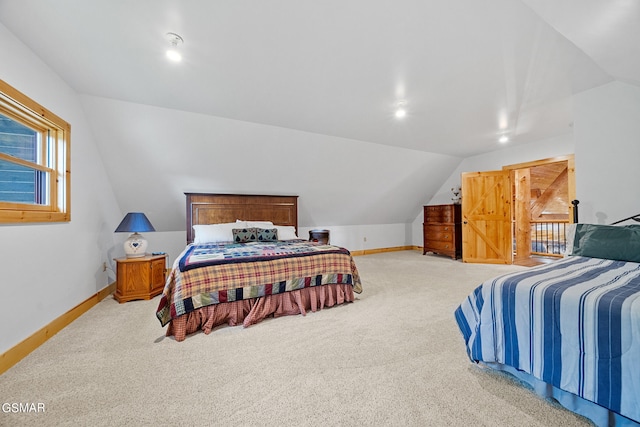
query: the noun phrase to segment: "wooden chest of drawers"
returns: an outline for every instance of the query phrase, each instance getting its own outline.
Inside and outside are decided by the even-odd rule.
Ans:
[[[461,232],[461,205],[453,204],[448,205],[434,205],[424,206],[423,241],[423,255],[429,252],[450,256],[454,259],[461,258],[462,239]]]

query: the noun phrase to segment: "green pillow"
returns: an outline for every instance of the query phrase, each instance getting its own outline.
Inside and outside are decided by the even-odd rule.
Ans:
[[[576,224],[576,228],[572,255],[614,260],[637,262],[640,263],[640,225],[617,226],[589,224]]]

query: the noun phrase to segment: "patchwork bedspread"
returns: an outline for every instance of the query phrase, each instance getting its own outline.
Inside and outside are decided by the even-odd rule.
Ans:
[[[640,423],[640,289],[640,264],[628,262],[573,256],[553,263],[502,276],[485,282],[477,288],[455,311],[455,317],[465,341],[468,355],[472,361],[495,362],[506,364],[566,391],[596,403]]]
[[[351,284],[357,294],[362,291],[358,270],[348,250],[333,245],[323,245],[302,240],[292,241],[208,244],[204,245],[189,245],[177,259],[167,280],[156,314],[163,327],[174,318],[209,305],[276,294],[303,288],[328,284]]]

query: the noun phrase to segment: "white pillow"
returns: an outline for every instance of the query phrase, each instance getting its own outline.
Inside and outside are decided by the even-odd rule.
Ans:
[[[248,228],[248,225],[246,221],[237,219],[236,222],[236,226],[237,224],[238,228]]]
[[[278,240],[287,240],[298,239],[298,236],[296,234],[295,227],[291,226],[274,226],[277,230],[278,236]]]
[[[250,228],[262,228],[264,229],[269,228],[273,228],[274,226],[273,222],[267,221],[247,221],[247,226]]]
[[[244,223],[244,228],[273,228],[274,224],[270,221],[246,221],[237,219],[236,222],[239,223]]]
[[[195,233],[194,242],[195,244],[229,242],[233,241],[233,235],[232,230],[235,228],[246,228],[241,226],[237,223],[225,223],[221,224],[194,225],[193,228]]]

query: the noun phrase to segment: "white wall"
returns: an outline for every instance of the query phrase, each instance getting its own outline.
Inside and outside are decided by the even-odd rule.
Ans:
[[[330,243],[336,245],[348,248],[351,251],[360,251],[373,249],[386,248],[405,246],[409,244],[405,223],[397,224],[381,224],[350,226],[328,226],[300,227],[298,237],[306,239],[309,237],[309,231],[313,229],[328,229],[330,232]]]
[[[0,78],[71,124],[71,219],[69,223],[47,224],[0,225],[0,256],[3,277],[0,281],[0,298],[2,305],[0,312],[0,354],[4,352],[109,284],[108,274],[102,271],[102,265],[114,252],[114,230],[121,218],[115,198],[76,93],[9,32],[4,25],[0,24]]]
[[[560,136],[513,147],[508,146],[502,149],[464,159],[450,176],[446,180],[431,200],[427,204],[445,204],[452,203],[452,196],[451,188],[459,186],[461,181],[460,177],[462,172],[469,172],[499,170],[504,166],[566,155],[574,154],[574,140],[572,132]],[[412,244],[421,246],[423,242],[422,228],[423,218],[422,210],[412,224]]]
[[[618,82],[614,82],[576,95],[574,102],[574,128],[576,143],[575,158],[576,166],[577,198],[580,202],[579,206],[580,222],[607,224],[640,213],[640,200],[638,186],[640,182],[640,87]]]
[[[422,205],[429,200],[462,158],[399,148],[259,124],[90,96],[82,96],[83,105],[96,136],[98,146],[122,211],[144,211],[158,232],[146,234],[151,249],[167,252],[173,261],[185,243],[185,192],[298,195],[300,237],[308,237],[309,228],[328,228],[331,232],[331,241],[352,250],[403,246],[412,243],[405,225],[411,222]]]
[[[637,188],[640,177],[638,162],[640,158],[640,87],[620,82],[613,82],[578,94],[573,97],[574,117],[573,133],[563,136],[517,147],[509,148],[465,159],[449,177],[434,197],[430,200],[428,204],[450,203],[450,187],[460,184],[460,172],[502,169],[502,166],[575,153],[576,196],[579,201],[579,221],[587,223],[610,223],[640,213],[640,200]],[[420,245],[422,241],[422,213],[411,225],[414,245]]]

